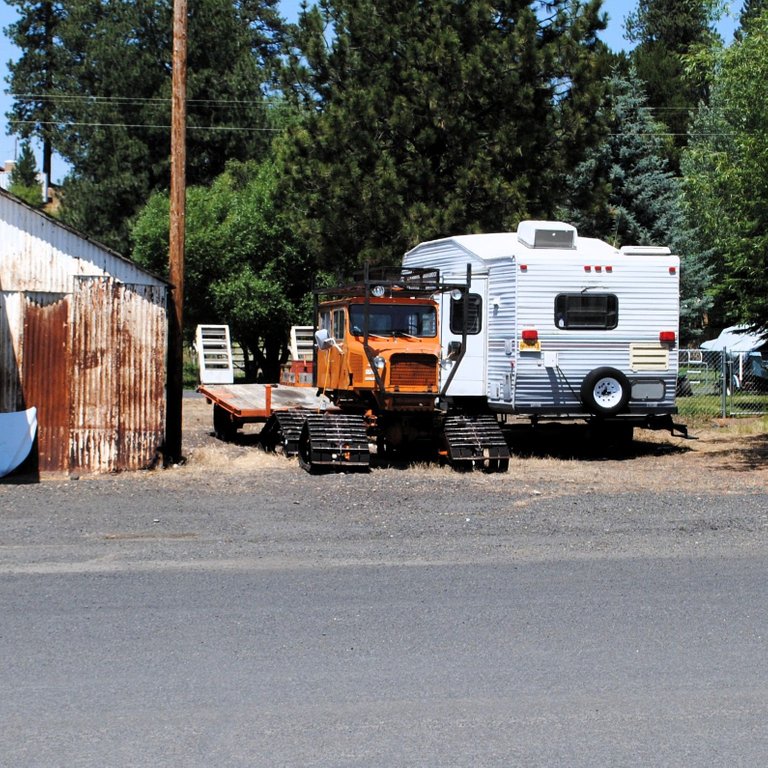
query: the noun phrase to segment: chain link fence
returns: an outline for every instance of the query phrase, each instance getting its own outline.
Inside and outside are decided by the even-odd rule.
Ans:
[[[699,417],[734,417],[757,416],[768,413],[768,351],[734,352],[728,350],[680,349],[677,401],[679,411],[682,416]]]

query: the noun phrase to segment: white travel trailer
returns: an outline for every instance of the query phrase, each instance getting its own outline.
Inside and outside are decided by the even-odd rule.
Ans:
[[[626,246],[618,250],[602,240],[580,237],[573,226],[559,221],[522,221],[515,233],[463,235],[422,243],[405,254],[404,267],[439,268],[444,282],[471,281],[466,295],[441,296],[442,392],[447,409],[467,413],[521,414],[533,419],[586,419],[631,436],[633,426],[673,429],[678,368],[679,260],[668,248]]]

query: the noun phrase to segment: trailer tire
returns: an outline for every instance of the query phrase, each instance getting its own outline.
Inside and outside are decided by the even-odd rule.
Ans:
[[[600,367],[587,374],[582,383],[580,393],[582,403],[587,410],[596,415],[615,415],[625,410],[630,396],[631,388],[628,378],[620,371],[611,367]]]

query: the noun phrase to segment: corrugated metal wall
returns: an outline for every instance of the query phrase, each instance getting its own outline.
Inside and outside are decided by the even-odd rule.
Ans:
[[[165,365],[167,345],[166,290],[164,286],[126,285],[104,277],[75,279],[73,294],[34,293],[2,294],[3,304],[0,313],[0,378],[3,410],[8,411],[34,406],[38,407],[38,468],[41,473],[107,472],[138,469],[150,465],[165,437]]]
[[[167,339],[166,283],[129,260],[75,232],[4,192],[0,192],[0,411],[9,412],[33,406],[38,407],[38,468],[41,473],[107,472],[142,468],[153,462],[165,432],[165,382]]]

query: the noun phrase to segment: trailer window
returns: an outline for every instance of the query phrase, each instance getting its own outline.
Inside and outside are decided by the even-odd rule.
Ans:
[[[561,294],[556,297],[554,310],[555,318],[555,325],[559,328],[567,330],[609,330],[617,327],[618,321],[618,299],[616,295],[610,294],[578,293],[574,294]]]
[[[468,314],[467,323],[467,334],[472,335],[479,334],[482,329],[482,297],[477,294],[469,294],[467,297]],[[451,298],[450,317],[450,329],[453,334],[462,334],[464,323],[464,298],[456,299]]]

